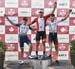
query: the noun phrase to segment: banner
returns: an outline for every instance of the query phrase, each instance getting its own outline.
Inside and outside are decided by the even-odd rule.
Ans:
[[[36,16],[37,18],[38,12],[38,10],[42,8],[43,10],[44,8],[44,15],[45,15],[51,12],[53,8],[54,4],[54,2],[57,2],[57,7],[55,13],[56,17],[60,19],[64,17],[65,15],[69,13],[68,10],[71,9],[72,9],[72,13],[70,15],[68,19],[62,22],[58,25],[58,37],[59,47],[58,45],[59,53],[59,57],[56,57],[55,54],[55,49],[53,46],[53,56],[54,58],[58,58],[60,60],[68,60],[70,58],[69,55],[70,48],[69,43],[69,41],[75,39],[75,0],[0,0],[0,40],[1,40],[5,41],[7,45],[6,60],[12,60],[10,61],[19,60],[20,56],[20,50],[19,45],[18,30],[19,32],[18,28],[10,24],[4,16],[4,14],[7,14],[11,20],[15,23],[21,23],[22,21],[22,17],[28,17],[29,19],[29,24]],[[28,32],[28,37],[30,38],[32,45],[33,48],[32,55],[35,55],[36,42],[35,37],[36,37],[36,33],[30,30]],[[46,51],[48,55],[49,53],[49,48],[50,50],[48,42],[49,27],[46,27],[46,37],[47,35],[46,44]],[[24,56],[27,60],[27,56],[29,49],[29,47],[26,43],[24,49],[25,51]],[[39,55],[42,55],[43,47],[41,43],[41,40],[40,42],[39,51]]]

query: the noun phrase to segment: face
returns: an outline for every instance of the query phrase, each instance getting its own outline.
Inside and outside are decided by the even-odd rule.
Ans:
[[[27,22],[27,20],[23,20],[23,23],[26,24]]]
[[[43,12],[39,12],[39,16],[42,17],[43,17],[44,13]]]
[[[51,16],[50,18],[52,23],[55,19],[55,16]]]

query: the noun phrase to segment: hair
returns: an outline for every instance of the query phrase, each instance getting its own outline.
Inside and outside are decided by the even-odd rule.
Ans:
[[[55,17],[55,14],[52,13],[51,16],[54,17]]]
[[[27,21],[28,20],[27,17],[23,17],[23,20]]]
[[[45,13],[43,11],[45,10],[41,9],[40,9],[39,13]]]

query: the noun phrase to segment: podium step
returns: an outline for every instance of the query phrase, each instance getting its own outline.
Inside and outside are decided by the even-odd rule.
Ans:
[[[43,59],[36,59],[38,60],[34,59],[28,59],[27,62],[29,63],[24,63],[23,65],[19,65],[18,62],[14,62],[16,61],[12,62],[14,61],[6,62],[7,65],[5,69],[49,69],[48,65],[51,65],[51,60],[50,59],[46,59],[42,60]]]
[[[21,65],[19,64],[17,63],[19,62],[14,62],[16,61],[12,62],[14,61],[8,61],[8,63],[7,61],[5,65],[7,65],[3,68],[6,69],[33,69],[32,65],[31,67],[29,63],[25,63]]]
[[[31,60],[33,68],[34,69],[49,69],[48,65],[51,65],[50,61],[51,62],[48,58],[47,60]]]
[[[4,66],[5,65],[6,65],[4,69],[74,69],[74,67],[72,66],[70,61],[60,61],[60,64],[57,64],[54,62],[53,61],[51,66],[49,66],[47,65],[51,63],[49,59],[45,60],[40,60],[30,59],[26,62],[29,62],[29,64],[24,63],[23,65],[20,65],[19,66],[18,61],[11,61],[5,62]],[[0,67],[0,69],[1,69],[1,68]]]

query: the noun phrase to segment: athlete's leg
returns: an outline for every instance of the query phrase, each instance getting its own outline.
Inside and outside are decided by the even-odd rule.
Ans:
[[[26,36],[25,37],[25,43],[27,43],[29,47],[29,55],[31,55],[32,49],[32,47],[30,39]]]
[[[29,55],[31,55],[32,49],[32,45],[30,43],[29,45]]]
[[[53,55],[52,54],[52,49],[53,45],[52,47],[53,43],[52,41],[49,41],[50,51],[50,55],[49,56]]]
[[[58,56],[58,43],[54,44],[55,46],[55,48],[57,56]]]
[[[38,55],[38,49],[40,41],[36,41],[36,55]]]
[[[20,56],[20,62],[18,63],[23,64],[24,62],[24,42],[22,37],[20,35],[20,44],[21,56],[20,54],[21,58]]]
[[[21,55],[21,59],[23,59],[24,53],[24,40],[23,36],[20,36],[20,45]]]
[[[45,45],[46,41],[46,39],[43,39],[42,41],[44,49],[43,52],[44,55],[45,53],[46,49]]]
[[[25,59],[24,58],[24,47],[19,48],[21,49],[21,60]]]
[[[28,58],[33,58],[31,55],[32,49],[32,45],[31,44],[27,44],[29,45],[29,51]]]
[[[58,58],[58,44],[59,43],[55,44],[56,55]],[[55,62],[58,63],[59,63],[58,59],[57,58]]]
[[[45,45],[46,41],[46,32],[44,32],[46,31],[42,32],[42,42],[44,50],[43,51],[43,60],[46,56],[46,51],[45,53],[46,49]]]
[[[55,33],[54,38],[54,42],[56,53],[57,57],[58,55],[58,42],[57,33]]]
[[[24,37],[24,42],[28,44],[29,48],[28,58],[32,58],[31,55],[32,49],[31,42],[27,36]]]
[[[55,38],[54,41],[55,48],[57,57],[58,57],[58,43],[57,32],[54,37]],[[59,63],[58,59],[57,58],[56,63]]]
[[[38,49],[40,41],[40,33],[38,31],[36,34],[36,57],[34,58],[38,58]]]
[[[48,39],[49,41],[50,51],[50,55],[49,55],[51,58],[52,50],[53,45],[52,47],[53,43],[53,37],[52,33],[49,33]]]

